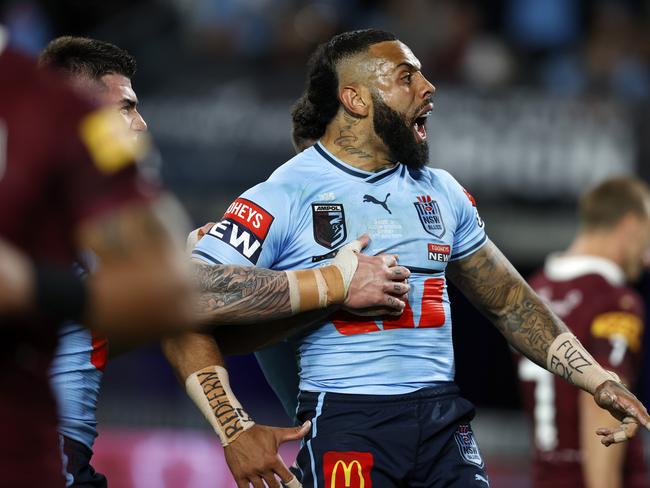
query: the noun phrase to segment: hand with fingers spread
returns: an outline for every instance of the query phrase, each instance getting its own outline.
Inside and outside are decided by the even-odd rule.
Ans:
[[[302,486],[285,465],[278,452],[279,446],[284,442],[302,439],[309,431],[312,424],[308,421],[301,426],[297,427],[284,428],[256,425],[246,431],[224,449],[225,457],[228,465],[239,488],[247,488],[251,485],[256,488],[280,488],[281,485],[277,478],[281,479],[284,484],[293,488],[297,488]]]
[[[395,255],[384,254],[376,256],[370,256],[358,254],[358,266],[351,282],[343,308],[348,311],[357,315],[381,315],[385,314],[400,315],[405,307],[405,297],[411,287],[404,281],[409,277],[410,273],[408,269],[397,265],[397,259]],[[365,248],[369,242],[367,234],[358,238],[361,244],[361,249]]]
[[[646,409],[640,401],[621,383],[611,380],[602,383],[596,390],[594,394],[594,399],[599,406],[608,411],[622,423],[616,428],[600,428],[595,432],[601,437],[601,443],[607,446],[612,444],[626,441],[635,435],[639,426],[640,425],[650,429],[650,417]]]

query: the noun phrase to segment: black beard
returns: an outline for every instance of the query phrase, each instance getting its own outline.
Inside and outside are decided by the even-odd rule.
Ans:
[[[373,123],[375,132],[388,148],[392,160],[399,162],[407,166],[408,168],[418,170],[423,168],[428,163],[428,145],[426,141],[418,143],[413,132],[413,121],[406,120],[406,116],[394,110],[381,100],[378,95],[373,94],[374,112],[374,118]]]

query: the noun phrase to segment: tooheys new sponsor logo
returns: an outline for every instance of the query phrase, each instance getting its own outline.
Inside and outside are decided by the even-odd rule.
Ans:
[[[225,242],[235,249],[253,264],[257,264],[263,244],[274,218],[270,213],[255,203],[243,198],[238,198],[228,208],[221,222],[212,227],[208,234]]]
[[[327,451],[323,457],[323,464],[325,483],[324,488],[372,488],[372,483],[370,474],[374,463],[374,459],[372,453],[360,452],[345,452]]]
[[[450,254],[450,245],[443,245],[439,244],[429,243],[428,246],[428,259],[440,262],[448,262]]]

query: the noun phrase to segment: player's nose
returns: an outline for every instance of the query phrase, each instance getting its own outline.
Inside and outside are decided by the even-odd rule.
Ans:
[[[436,92],[436,88],[426,77],[422,76],[422,86],[420,90],[420,96],[425,100],[432,97],[435,92]]]
[[[148,130],[148,128],[147,124],[141,115],[136,111],[135,115],[131,123],[131,129],[138,132],[144,132]]]

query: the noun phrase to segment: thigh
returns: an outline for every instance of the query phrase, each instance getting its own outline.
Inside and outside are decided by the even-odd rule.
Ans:
[[[333,487],[362,488],[378,487],[383,488],[404,488],[406,475],[413,462],[417,440],[416,422],[411,419],[411,425],[406,425],[409,421],[408,417],[399,415],[398,409],[376,406],[321,402],[313,408],[299,409],[300,421],[312,419],[312,431],[305,439],[296,460],[302,476],[303,488],[329,488]]]
[[[489,483],[483,462],[470,422],[474,415],[474,406],[468,400],[456,395],[451,395],[445,397],[423,402],[419,418],[422,431],[418,453],[418,461],[409,480],[409,485],[414,488],[440,488],[444,487],[455,488],[478,487],[487,488]]]
[[[488,488],[490,485],[484,462],[469,422],[461,421],[458,425],[446,431],[448,438],[433,461],[428,463],[422,463],[417,471],[417,477],[409,484],[413,488]]]

